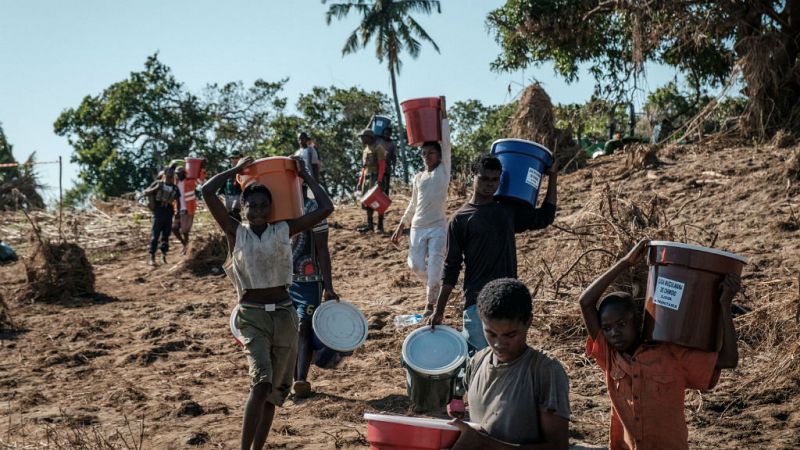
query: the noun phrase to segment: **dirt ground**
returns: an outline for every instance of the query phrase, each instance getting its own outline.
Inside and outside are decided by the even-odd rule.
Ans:
[[[593,448],[605,448],[610,409],[601,372],[584,356],[584,338],[576,296],[629,242],[641,236],[673,238],[729,250],[750,258],[742,278],[746,291],[736,299],[740,355],[739,368],[724,373],[717,388],[709,392],[688,391],[686,405],[691,448],[800,448],[800,197],[800,181],[786,174],[785,163],[797,149],[714,145],[667,148],[658,153],[662,163],[646,169],[632,169],[631,155],[621,154],[590,162],[588,167],[560,177],[559,210],[555,225],[545,230],[518,235],[519,276],[534,292],[536,317],[528,340],[558,357],[570,375],[572,404],[571,441]],[[203,264],[188,264],[172,251],[168,265],[151,268],[145,262],[150,219],[145,208],[122,201],[99,205],[96,211],[67,214],[63,234],[85,248],[95,272],[97,294],[53,303],[27,303],[17,299],[26,282],[23,261],[0,268],[0,294],[9,305],[9,313],[22,330],[0,334],[0,448],[237,448],[243,403],[248,391],[245,359],[228,332],[228,315],[235,302],[234,291],[211,252],[198,252],[215,232],[205,211],[196,220],[194,251],[204,257]],[[361,235],[353,230],[364,219],[361,211],[351,204],[339,206],[331,219],[331,247],[336,291],[362,309],[371,324],[367,343],[335,371],[312,370],[310,380],[317,394],[307,400],[289,400],[277,413],[270,436],[270,448],[366,448],[364,412],[408,413],[404,370],[400,364],[400,348],[410,328],[394,328],[393,316],[420,311],[424,289],[406,268],[406,252],[393,249],[387,235]],[[20,212],[0,214],[0,237],[28,258],[30,227]],[[58,227],[54,216],[37,212],[36,219],[47,235],[54,236]],[[394,227],[407,201],[399,193],[386,219]],[[460,327],[460,297],[451,300],[446,323]],[[461,205],[466,198],[451,195],[451,211]]]

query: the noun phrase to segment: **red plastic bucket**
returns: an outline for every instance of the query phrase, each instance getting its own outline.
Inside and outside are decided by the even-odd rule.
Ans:
[[[296,163],[293,159],[286,157],[271,157],[259,159],[245,168],[236,178],[243,190],[249,185],[255,183],[263,184],[270,190],[272,197],[272,203],[269,221],[271,223],[300,217],[303,213],[302,182],[296,171]]]
[[[367,428],[367,439],[370,444],[370,448],[374,450],[398,450],[402,449],[415,450],[436,450],[452,448],[460,435],[460,431],[453,426],[447,424],[447,420],[376,414],[364,414],[368,423]]]
[[[410,146],[418,147],[427,141],[441,141],[441,100],[437,97],[427,97],[407,100],[401,103],[401,105],[406,122],[406,126],[408,142]]]
[[[652,241],[648,249],[647,260],[649,271],[644,322],[644,335],[646,340],[673,343],[710,352],[718,352],[722,344],[722,325],[720,321],[720,285],[728,273],[740,274],[747,260],[741,256],[715,249],[667,241]]]
[[[391,199],[380,189],[379,185],[376,185],[362,196],[360,201],[365,208],[376,210],[379,214],[383,214],[388,209],[391,204]]]
[[[186,157],[185,160],[186,178],[199,178],[200,176],[203,163],[203,159],[201,158]]]

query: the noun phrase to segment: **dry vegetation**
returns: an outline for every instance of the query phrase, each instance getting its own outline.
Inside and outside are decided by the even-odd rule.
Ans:
[[[574,169],[584,165],[586,158],[586,154],[572,138],[572,129],[560,129],[555,127],[555,119],[552,102],[548,94],[538,83],[534,83],[523,90],[519,100],[517,110],[511,118],[509,125],[509,137],[524,139],[533,141],[543,145],[553,152],[555,159],[562,170]]]
[[[641,237],[677,240],[727,249],[750,258],[743,274],[745,292],[736,299],[741,365],[725,373],[715,391],[688,393],[686,406],[691,448],[800,448],[800,227],[796,226],[800,180],[793,169],[800,147],[755,147],[717,143],[660,149],[650,164],[631,164],[638,158],[625,152],[587,162],[586,167],[560,178],[558,217],[551,228],[518,236],[519,277],[535,292],[535,317],[530,344],[550,351],[562,361],[572,381],[572,439],[602,448],[606,440],[610,406],[601,373],[584,355],[584,335],[575,298],[588,283]],[[172,255],[171,264],[152,269],[145,264],[148,221],[145,209],[122,201],[95,212],[75,213],[70,219],[71,241],[83,247],[94,269],[96,294],[79,301],[31,304],[19,298],[28,285],[23,262],[1,268],[0,290],[20,331],[3,331],[0,350],[0,448],[114,448],[236,448],[242,407],[247,391],[245,359],[228,334],[227,319],[235,298],[231,284],[216,267],[223,244],[204,212],[199,216],[190,256],[208,262],[196,268]],[[362,308],[369,320],[370,335],[367,343],[335,371],[312,370],[311,381],[318,394],[308,400],[290,401],[277,414],[271,437],[272,448],[366,448],[364,411],[407,412],[403,371],[399,359],[401,342],[409,330],[393,327],[393,316],[418,310],[424,302],[422,286],[406,271],[405,252],[394,251],[386,235],[364,236],[354,231],[364,212],[351,205],[340,205],[330,222],[336,291]],[[0,222],[0,234],[28,261],[36,251],[27,241],[29,226],[21,215],[6,213]],[[621,279],[618,286],[642,297],[644,273],[640,268]],[[41,212],[36,217],[45,237],[54,237],[55,220]],[[399,195],[387,218],[392,227],[406,203]],[[446,322],[460,325],[458,299],[448,308]],[[452,198],[451,213],[465,200]]]

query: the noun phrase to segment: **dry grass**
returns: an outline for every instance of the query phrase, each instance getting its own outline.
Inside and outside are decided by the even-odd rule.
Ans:
[[[18,326],[11,316],[8,305],[6,303],[1,293],[0,295],[0,333],[4,333],[16,331],[18,328]]]
[[[146,439],[144,419],[134,423],[123,413],[123,427],[110,430],[92,423],[94,419],[90,416],[83,416],[71,414],[60,408],[59,414],[52,422],[44,425],[44,434],[41,438],[13,440],[9,437],[13,428],[19,429],[25,427],[25,423],[13,424],[9,419],[7,433],[0,437],[0,450],[69,450],[73,449],[90,450],[143,450]]]
[[[56,302],[69,300],[73,297],[93,294],[95,290],[95,277],[92,266],[87,259],[84,249],[75,243],[67,242],[59,242],[55,243],[45,240],[38,240],[34,243],[32,256],[24,261],[26,270],[27,284],[21,295],[22,299],[34,302]]]
[[[190,244],[190,248],[184,264],[187,270],[196,275],[200,276],[212,274],[220,274],[222,267],[226,260],[228,252],[228,245],[225,236],[217,232],[209,232],[205,234],[195,233]]]
[[[509,137],[524,139],[533,141],[543,145],[553,152],[555,159],[562,170],[575,169],[584,165],[586,158],[586,153],[572,140],[572,131],[555,128],[555,120],[551,98],[537,82],[523,90],[518,105],[518,109],[512,117],[509,124]]]

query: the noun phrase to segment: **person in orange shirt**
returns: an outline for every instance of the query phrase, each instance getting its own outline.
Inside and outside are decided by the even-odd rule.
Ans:
[[[719,352],[706,352],[669,343],[645,342],[640,334],[640,314],[629,294],[622,292],[613,292],[600,299],[603,293],[620,274],[643,260],[649,242],[643,239],[630,252],[590,285],[580,296],[580,304],[584,322],[589,334],[586,349],[587,355],[595,360],[605,375],[608,393],[612,403],[609,450],[688,449],[688,433],[684,413],[684,397],[686,389],[712,389],[719,379],[720,369],[737,367],[738,362],[737,338],[731,314],[731,302],[740,288],[740,277],[734,274],[727,275],[721,286],[721,319],[723,326],[723,342]]]
[[[177,184],[179,195],[176,201],[177,205],[175,219],[174,217],[172,228],[173,233],[183,246],[181,253],[182,255],[186,254],[189,241],[189,236],[197,206],[196,191],[196,187],[197,179],[187,177],[185,168],[179,166],[176,170]]]

